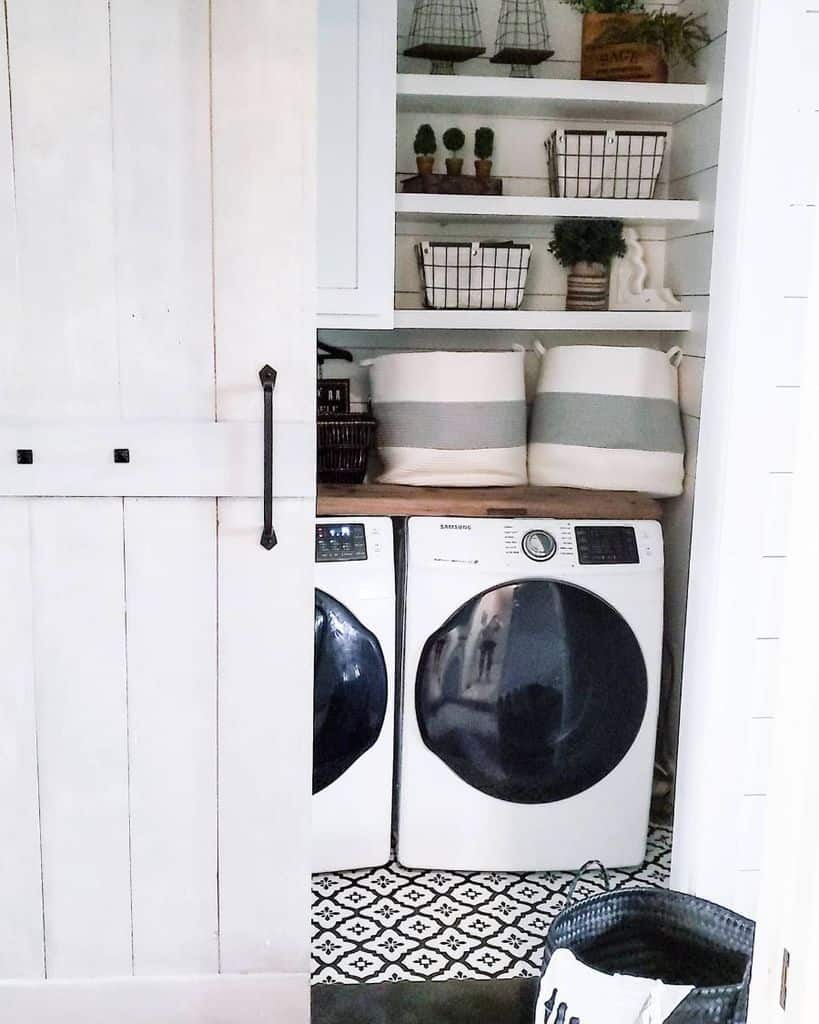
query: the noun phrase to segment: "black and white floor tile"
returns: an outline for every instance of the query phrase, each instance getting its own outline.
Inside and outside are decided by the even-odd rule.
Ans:
[[[409,870],[394,862],[382,868],[314,876],[312,886],[312,970],[314,983],[345,983],[417,980],[509,978],[538,975],[548,925],[564,905],[566,891],[574,876],[570,873],[465,873],[436,870]],[[654,826],[650,831],[646,863],[638,869],[610,871],[613,883],[620,888],[667,886],[671,855],[671,829]],[[578,886],[577,895],[584,897],[603,891],[603,881],[593,874]]]

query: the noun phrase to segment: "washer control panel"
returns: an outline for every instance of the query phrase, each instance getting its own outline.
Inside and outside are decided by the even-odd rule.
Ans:
[[[579,565],[621,565],[640,564],[640,559],[635,529],[629,526],[575,526],[575,534]]]
[[[522,541],[522,550],[529,559],[536,562],[546,562],[553,558],[557,551],[557,544],[554,537],[549,532],[539,529],[533,529],[524,534]]]
[[[323,525],[316,525],[315,544],[315,559],[316,563],[335,562],[364,561],[368,559],[365,524],[361,523],[334,523]]]

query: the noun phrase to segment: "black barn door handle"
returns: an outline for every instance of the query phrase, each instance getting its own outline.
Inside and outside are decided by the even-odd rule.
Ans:
[[[277,539],[272,522],[273,484],[273,391],[276,383],[277,373],[272,367],[266,365],[258,372],[264,394],[264,524],[260,542],[262,547],[269,551],[277,545]]]

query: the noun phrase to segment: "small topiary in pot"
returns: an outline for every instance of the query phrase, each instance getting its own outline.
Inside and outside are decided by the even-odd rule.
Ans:
[[[437,150],[437,141],[435,133],[431,125],[423,123],[418,129],[414,142],[414,151],[416,155],[416,163],[419,174],[431,174],[434,168],[435,154]]]
[[[492,170],[492,158],[494,150],[494,131],[488,127],[479,127],[475,133],[474,147],[475,157],[475,173],[478,178],[490,178]]]
[[[451,154],[446,160],[447,174],[451,176],[457,176],[462,173],[463,165],[463,158],[457,155],[463,148],[466,141],[464,133],[459,127],[452,127],[444,132],[443,139],[444,146]]]
[[[622,220],[562,220],[555,225],[553,238],[548,247],[550,253],[565,267],[569,269],[566,309],[577,311],[598,311],[608,309],[609,297],[609,283],[611,264],[615,258],[624,256],[626,252]]]

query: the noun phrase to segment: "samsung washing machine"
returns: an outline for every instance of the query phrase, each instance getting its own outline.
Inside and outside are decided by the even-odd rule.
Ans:
[[[661,527],[657,522],[589,522],[413,518],[408,529],[405,661],[397,859],[407,867],[521,871],[575,869],[591,858],[613,867],[642,864],[645,855],[659,701],[663,615],[663,552]]]
[[[316,521],[315,657],[313,753],[313,872],[322,872],[369,867],[385,863],[390,859],[394,747],[395,581],[392,524],[389,518],[367,518],[342,521],[320,519]]]

